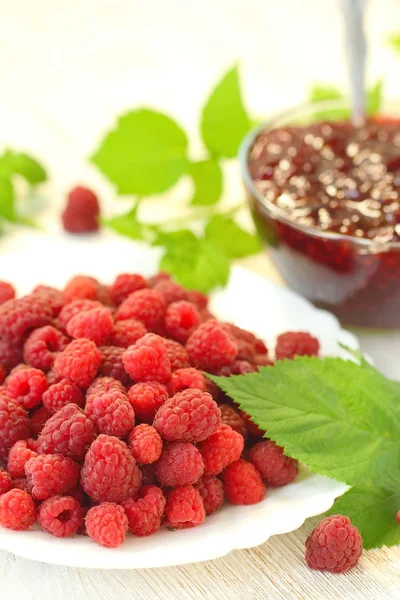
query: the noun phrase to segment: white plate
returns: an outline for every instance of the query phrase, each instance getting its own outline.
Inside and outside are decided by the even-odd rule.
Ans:
[[[120,548],[109,550],[98,546],[85,537],[60,540],[37,529],[24,532],[16,532],[0,528],[0,549],[9,551],[19,556],[50,563],[79,567],[116,569],[163,567],[217,558],[235,549],[249,548],[264,543],[272,535],[287,533],[298,528],[306,518],[323,513],[332,506],[334,499],[345,491],[345,485],[321,476],[308,473],[304,468],[295,483],[282,488],[268,491],[264,501],[254,506],[238,506],[226,505],[197,528],[178,531],[163,530],[148,538],[136,538],[130,535]],[[147,275],[155,271],[158,252],[107,234],[100,237],[73,239],[63,235],[53,238],[34,233],[26,234],[8,241],[1,254],[0,279],[7,279],[15,283],[20,293],[26,293],[39,282],[62,286],[70,276],[79,272],[99,277],[103,282],[110,282],[118,272],[137,271]],[[359,347],[356,338],[341,328],[336,318],[324,311],[318,310],[307,301],[287,289],[276,286],[258,275],[239,267],[234,267],[228,287],[212,295],[211,308],[219,317],[254,331],[268,342],[272,342],[278,333],[287,330],[306,330],[319,337],[324,355],[342,355],[339,342],[354,348]]]

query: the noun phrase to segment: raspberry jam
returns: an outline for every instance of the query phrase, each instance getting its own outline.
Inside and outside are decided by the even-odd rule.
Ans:
[[[334,312],[344,324],[365,327],[400,327],[400,149],[400,119],[380,119],[368,122],[363,128],[356,128],[348,122],[323,122],[309,125],[289,126],[262,130],[253,140],[247,155],[246,179],[254,218],[260,233],[269,246],[271,256],[288,284],[319,306]]]

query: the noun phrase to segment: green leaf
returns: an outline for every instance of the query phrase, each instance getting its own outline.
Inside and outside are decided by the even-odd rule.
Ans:
[[[309,96],[309,101],[314,102],[345,100],[345,95],[339,89],[333,86],[326,86],[321,84],[317,84],[310,89]],[[375,85],[370,88],[367,92],[366,106],[367,114],[371,116],[379,112],[381,106],[383,85],[382,81],[378,81]],[[322,120],[334,121],[346,119],[350,118],[350,107],[343,106],[343,108],[327,109],[316,112],[313,116],[313,120],[324,121]]]
[[[0,217],[12,222],[15,222],[16,220],[14,196],[14,189],[10,178],[4,175],[0,175]]]
[[[146,109],[142,109],[127,113],[119,118],[116,128],[107,134],[91,160],[116,187],[120,194],[134,194],[145,196],[164,192],[175,184],[181,176],[187,172],[189,163],[187,157],[187,139],[185,134],[178,124],[165,114]]]
[[[212,205],[218,202],[221,196],[223,187],[223,177],[221,167],[217,160],[211,158],[209,159],[193,163],[190,166],[190,172],[195,188],[194,196],[191,201],[191,205]]]
[[[230,258],[240,258],[257,253],[261,250],[261,245],[257,236],[251,234],[244,230],[231,218],[222,214],[218,214],[211,217],[205,228],[205,238]]]
[[[241,92],[238,68],[234,67],[227,73],[213,91],[203,110],[201,122],[201,132],[204,143],[212,156],[219,156],[227,158],[235,158],[240,144],[252,124],[244,106]]]
[[[104,224],[120,234],[131,239],[144,239],[145,236],[144,227],[137,219],[137,207],[134,208],[122,215],[105,220],[101,220]]]
[[[25,178],[32,186],[43,182],[47,180],[47,174],[45,170],[39,162],[28,154],[8,149],[4,153],[0,158],[0,172],[7,175],[18,174]]]
[[[318,102],[332,100],[337,100],[343,97],[341,92],[336,87],[332,86],[326,86],[321,84],[317,84],[312,86],[309,93],[309,100],[312,102]]]
[[[382,102],[382,97],[383,83],[380,79],[373,87],[368,90],[367,95],[367,114],[371,116],[379,112]]]
[[[393,50],[398,54],[400,55],[400,33],[392,33],[388,38],[388,43]]]

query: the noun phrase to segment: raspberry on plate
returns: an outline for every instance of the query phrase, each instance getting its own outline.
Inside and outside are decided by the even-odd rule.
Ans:
[[[179,486],[196,483],[203,474],[204,470],[204,465],[202,457],[198,449],[192,444],[188,442],[173,442],[165,446],[159,459],[155,465],[155,473],[158,480],[161,484],[170,487]]]
[[[109,502],[104,502],[96,506],[92,507],[88,512],[85,519],[87,533],[90,538],[97,543],[108,548],[113,548],[117,547],[123,543],[129,526],[128,519],[122,506]]]
[[[67,203],[62,215],[62,221],[64,230],[73,233],[85,233],[97,231],[99,227],[100,206],[96,195],[89,189],[82,186],[77,186],[70,191],[67,198]]]
[[[314,529],[310,534],[306,541],[306,561],[309,568],[324,571],[329,571],[335,573],[341,573],[347,571],[355,566],[358,562],[362,553],[362,538],[357,528],[353,525],[348,517],[339,515],[333,515],[322,520]]]
[[[167,306],[168,305],[174,302],[183,301],[188,301],[188,292],[180,285],[170,279],[165,279],[153,285],[153,289],[162,295]]]
[[[137,420],[149,424],[153,423],[154,418],[157,411],[166,401],[168,398],[168,391],[165,385],[155,381],[147,381],[149,382],[138,383],[134,384],[128,391],[128,398],[134,410]]]
[[[20,347],[8,341],[2,340],[0,338],[0,363],[4,369],[8,372],[18,364],[22,362],[22,352]]]
[[[83,524],[83,509],[77,500],[70,496],[65,496],[57,495],[43,501],[38,509],[37,519],[42,528],[53,535],[60,538],[69,537],[75,534]]]
[[[206,515],[202,497],[198,489],[191,485],[187,485],[174,488],[168,495],[165,511],[168,526],[177,529],[193,527],[200,524],[204,521]]]
[[[124,367],[123,358],[124,349],[116,346],[101,346],[99,348],[101,355],[101,363],[98,372],[98,376],[105,377],[110,377],[118,380],[125,385],[129,385],[131,383],[131,379]]]
[[[116,322],[111,337],[111,343],[115,346],[123,348],[127,348],[133,344],[147,333],[147,330],[141,322],[135,319],[129,319]]]
[[[47,498],[56,494],[63,494],[75,488],[79,480],[80,468],[72,459],[62,456],[50,455],[39,455],[28,460],[25,466],[25,471],[28,483],[32,484],[32,496],[39,501]]]
[[[116,313],[116,320],[136,319],[142,322],[148,330],[153,331],[158,329],[162,324],[165,312],[165,302],[163,296],[157,291],[150,289],[143,289],[132,293],[125,299],[119,307]]]
[[[68,339],[58,330],[54,327],[50,325],[34,330],[27,339],[24,345],[23,354],[24,360],[28,365],[46,372],[50,369],[57,355],[57,353],[65,349],[68,344]]]
[[[96,394],[92,394],[87,399],[85,409],[86,416],[92,421],[98,431],[111,436],[122,437],[126,437],[135,424],[135,416],[134,411],[125,394],[116,389],[109,390],[111,391]]]
[[[81,473],[81,483],[84,490],[94,502],[122,502],[135,495],[140,486],[142,475],[130,450],[124,442],[115,437],[101,434],[92,444],[87,453]]]
[[[73,338],[85,338],[94,342],[97,346],[106,344],[110,337],[114,327],[113,317],[110,309],[106,307],[97,307],[77,314],[70,319],[66,327],[68,335]]]
[[[38,296],[32,295],[17,299],[10,300],[0,305],[0,338],[15,344],[22,342],[24,336],[29,330],[48,325],[53,317],[51,308],[43,299]],[[2,359],[2,364],[5,364]]]
[[[162,518],[166,504],[166,500],[161,489],[153,485],[142,486],[139,492],[137,500],[131,499],[125,501],[122,505],[128,518],[129,528],[132,533],[137,536],[148,536],[154,534],[160,527]]]
[[[224,470],[222,476],[224,487],[225,496],[231,504],[247,505],[255,504],[263,500],[265,493],[265,487],[259,473],[253,464],[243,459],[240,459],[232,463]]]
[[[63,296],[65,303],[70,303],[75,300],[83,299],[96,300],[99,288],[99,282],[95,278],[84,275],[76,275],[69,280],[63,291]]]
[[[13,479],[25,477],[25,465],[29,459],[39,456],[33,448],[32,440],[19,440],[11,447],[8,457],[7,466],[7,470],[9,474]]]
[[[54,414],[59,410],[70,404],[74,404],[80,407],[84,407],[84,397],[80,388],[69,380],[67,379],[61,379],[60,381],[51,385],[43,395],[42,401],[44,406],[48,411],[50,415]]]
[[[201,369],[208,371],[216,371],[225,365],[228,365],[233,362],[237,354],[238,348],[234,339],[223,325],[212,319],[202,324],[193,332],[188,341],[186,347],[192,365]]]
[[[217,405],[210,394],[194,389],[188,389],[174,395],[165,402],[157,412],[154,421],[154,426],[163,438],[167,441],[181,441],[198,442],[204,440],[211,435],[216,432],[221,424],[221,413]]]
[[[167,339],[164,339],[164,343],[167,349],[167,353],[171,364],[171,371],[173,372],[179,369],[186,368],[190,367],[190,363],[188,354],[185,348],[179,343],[175,341]]]
[[[37,285],[32,291],[32,295],[36,295],[43,299],[51,308],[54,317],[58,316],[61,310],[64,305],[64,301],[62,292],[58,289],[51,286],[43,285]]]
[[[237,410],[233,407],[227,404],[220,404],[219,406],[221,413],[222,423],[231,427],[235,431],[241,434],[246,441],[248,433],[245,423],[243,419]]]
[[[121,382],[111,377],[101,377],[97,377],[92,383],[88,389],[86,393],[86,401],[93,395],[101,393],[106,393],[112,390],[117,390],[122,393],[126,393],[125,388]]]
[[[119,305],[132,293],[141,289],[147,288],[146,280],[141,275],[132,273],[124,273],[117,276],[109,290],[110,295],[115,305]]]
[[[199,325],[201,320],[199,312],[195,305],[190,302],[182,300],[182,301],[172,303],[167,307],[165,315],[165,330],[169,337],[181,343],[186,343],[186,342],[190,336]]]
[[[0,496],[10,490],[12,486],[12,482],[10,474],[6,471],[0,467]]]
[[[31,409],[41,404],[43,395],[48,387],[47,379],[44,373],[39,369],[26,367],[10,374],[6,381],[6,386],[10,394],[20,406],[26,409]]]
[[[227,425],[221,425],[217,431],[211,435],[205,440],[201,442],[198,447],[204,462],[204,470],[206,475],[217,475],[223,471],[228,465],[239,459],[243,451],[244,445],[244,439],[242,435]]]
[[[137,463],[141,465],[153,463],[159,459],[162,451],[163,445],[161,437],[155,428],[145,423],[142,423],[131,430],[129,435],[128,444]]]
[[[31,496],[27,493],[19,489],[15,488],[0,496],[0,526],[15,530],[25,530],[29,529],[36,519],[36,509],[35,504]]]
[[[101,362],[101,356],[100,352],[96,346],[92,341],[85,339],[76,339],[69,344],[57,357],[54,363],[54,370],[56,374],[69,379],[80,387],[84,388],[88,387],[95,377]]]
[[[64,306],[59,314],[59,322],[62,328],[66,329],[68,322],[76,315],[94,308],[98,308],[102,306],[97,300],[86,299],[86,298],[73,300],[64,305]]]
[[[318,340],[307,332],[287,332],[278,336],[275,350],[276,360],[292,359],[296,356],[318,356],[320,344]]]
[[[3,395],[0,395],[0,459],[7,457],[9,450],[17,440],[26,439],[29,437],[29,421],[27,412],[15,401]]]
[[[230,377],[232,375],[241,375],[257,371],[257,367],[246,360],[236,360],[232,363],[224,366],[219,369],[216,373],[220,376]]]
[[[284,449],[270,440],[257,442],[250,450],[249,455],[249,460],[257,468],[266,484],[275,487],[285,485],[294,481],[298,473],[298,461],[289,457],[284,455]]]
[[[123,354],[123,362],[126,370],[134,381],[158,381],[162,383],[168,380],[171,374],[171,366],[166,347],[162,338],[155,334],[149,333],[137,341],[134,345],[129,347]]]
[[[172,280],[170,274],[164,271],[161,271],[156,274],[152,276],[147,279],[147,284],[149,288],[154,288],[159,282],[164,281]]]
[[[194,368],[185,368],[179,369],[172,373],[167,386],[170,396],[172,396],[185,389],[198,389],[202,391],[206,391],[206,379],[202,372]]]
[[[189,301],[196,305],[199,310],[202,310],[207,309],[208,303],[208,297],[203,293],[197,290],[189,290],[188,293],[188,297]]]
[[[198,489],[202,497],[206,514],[207,515],[211,515],[223,505],[224,501],[224,490],[222,481],[213,475],[204,475],[195,485],[196,489]]]
[[[15,298],[16,294],[16,292],[14,288],[11,283],[4,281],[0,281],[0,305],[7,301],[7,300],[11,300]]]

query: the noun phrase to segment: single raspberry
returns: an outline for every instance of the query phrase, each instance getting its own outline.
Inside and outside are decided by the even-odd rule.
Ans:
[[[97,377],[92,383],[88,389],[86,393],[86,401],[92,396],[101,393],[106,393],[112,390],[116,390],[122,393],[126,393],[125,388],[121,382],[111,377]]]
[[[268,350],[265,344],[262,340],[258,338],[251,332],[241,328],[233,324],[227,324],[228,327],[231,333],[237,340],[241,340],[248,343],[253,349],[255,353],[262,354],[267,354]]]
[[[200,315],[198,310],[195,305],[187,301],[180,301],[178,302],[173,302],[167,307],[165,315],[165,330],[169,337],[181,343],[185,343],[200,323]]]
[[[31,496],[32,492],[32,484],[28,481],[26,477],[22,478],[13,479],[12,482],[12,488],[10,489],[17,489],[21,490],[25,492]]]
[[[276,360],[292,359],[296,356],[318,356],[320,346],[319,341],[308,333],[304,332],[287,332],[278,336],[275,350]]]
[[[226,365],[231,364],[235,359],[237,352],[237,346],[233,338],[226,330],[223,325],[214,320],[209,320],[198,327],[190,337],[187,343],[186,349],[187,349],[191,363],[195,366],[204,370],[215,371]]]
[[[168,496],[165,512],[167,520],[169,526],[175,529],[179,529],[193,527],[203,522],[206,515],[203,501],[199,490],[191,485],[186,485],[181,487],[177,487],[172,490]]]
[[[129,434],[128,445],[131,450],[134,457],[138,464],[148,464],[153,463],[159,459],[162,451],[163,443],[161,438],[155,428],[147,424],[143,423],[133,428]]]
[[[0,363],[0,384],[3,384],[5,380],[6,376],[6,371],[2,365]]]
[[[12,483],[10,474],[6,471],[4,469],[0,468],[0,496],[10,490],[12,486]]]
[[[233,504],[246,505],[255,504],[261,501],[265,495],[265,488],[259,473],[253,464],[243,459],[239,459],[228,466],[224,471],[222,475],[224,486],[225,497]]]
[[[94,308],[75,315],[69,320],[66,328],[68,335],[74,338],[86,338],[92,341],[98,346],[106,344],[110,337],[114,327],[113,317],[110,309],[105,307],[101,307],[97,308]]]
[[[135,424],[135,416],[134,411],[125,394],[118,390],[114,389],[107,392],[92,395],[87,399],[85,409],[85,414],[93,423],[98,431],[101,433],[118,437],[125,437]]]
[[[63,291],[63,297],[66,304],[70,303],[75,300],[82,299],[96,300],[99,287],[99,282],[95,278],[84,275],[76,275],[69,280]]]
[[[161,271],[160,272],[153,276],[147,279],[147,284],[149,288],[152,288],[162,281],[166,281],[171,280],[171,276],[168,272]]]
[[[30,334],[24,345],[23,356],[26,363],[36,368],[46,372],[50,369],[57,355],[57,353],[65,349],[68,344],[68,339],[62,333],[52,326],[46,326],[35,330]]]
[[[78,299],[70,302],[65,305],[62,309],[59,315],[59,321],[61,326],[66,329],[68,322],[76,315],[81,313],[92,309],[101,307],[101,305],[98,301],[94,300],[86,299]]]
[[[307,564],[309,568],[323,571],[329,571],[335,573],[341,573],[349,570],[357,564],[362,554],[362,539],[358,529],[353,525],[348,517],[340,515],[333,515],[322,520],[314,529],[306,540],[306,552],[305,556]]]
[[[60,538],[69,537],[75,534],[82,525],[83,521],[83,510],[78,501],[70,496],[66,496],[56,495],[42,502],[38,510],[37,519],[42,528],[55,536]]]
[[[19,489],[15,488],[0,496],[0,525],[13,530],[25,530],[29,529],[36,519],[36,509],[35,504],[31,496],[27,493]]]
[[[109,292],[111,297],[113,301],[116,305],[120,305],[130,294],[141,289],[147,288],[147,284],[145,279],[139,274],[124,273],[117,276],[115,280],[111,286]]]
[[[80,407],[84,407],[84,397],[79,387],[67,379],[61,379],[58,383],[52,384],[43,395],[43,405],[48,411],[49,415],[52,415],[69,404],[74,404]]]
[[[216,475],[220,473],[231,463],[239,459],[243,451],[244,445],[244,437],[227,425],[221,425],[219,429],[205,440],[200,443],[198,447],[201,453],[204,462],[205,474],[210,475]]]
[[[17,365],[10,371],[9,375],[11,376],[18,372],[19,371],[30,368],[26,364],[21,362],[21,363]]]
[[[226,404],[221,404],[223,405],[219,405],[221,412],[222,423],[231,427],[235,431],[242,435],[245,441],[247,438],[248,432],[244,421],[237,410],[233,407]]]
[[[69,379],[82,388],[87,388],[95,377],[101,362],[101,354],[93,341],[85,339],[76,339],[67,346],[64,351],[57,355],[53,368],[56,374]]]
[[[130,450],[124,442],[115,437],[100,434],[92,444],[87,453],[81,473],[81,485],[90,498],[96,502],[122,502],[135,495],[140,486],[142,475]]]
[[[38,456],[37,452],[32,447],[31,440],[19,440],[11,448],[8,456],[7,467],[8,472],[13,479],[25,477],[25,465],[27,461]]]
[[[26,296],[20,299],[9,300],[0,305],[0,338],[18,345],[22,340],[24,336],[29,330],[44,326],[49,324],[52,318],[52,311],[49,305],[43,299],[38,296]],[[5,364],[4,360],[1,360],[2,364]]]
[[[163,296],[166,305],[176,302],[188,300],[188,292],[180,285],[171,280],[164,280],[155,284],[152,288]]]
[[[62,456],[49,454],[47,455],[39,455],[28,460],[25,466],[25,471],[28,482],[32,484],[32,495],[35,499],[42,500],[47,498],[56,494],[63,494],[75,488],[79,480],[80,468],[72,459]]]
[[[6,386],[11,395],[19,405],[26,409],[31,409],[41,404],[43,395],[48,387],[47,379],[45,375],[41,370],[33,368],[23,368],[9,375],[6,382]]]
[[[251,435],[255,437],[262,437],[265,435],[265,431],[261,429],[253,422],[252,418],[248,414],[243,411],[239,411],[239,413],[245,424],[248,432]]]
[[[167,386],[170,396],[172,396],[185,389],[198,389],[202,391],[206,391],[206,379],[202,372],[192,368],[185,368],[183,369],[179,369],[173,372]]]
[[[178,485],[193,484],[198,481],[203,474],[204,468],[202,457],[198,449],[192,444],[188,442],[173,442],[165,446],[159,459],[155,465],[155,473],[158,480],[161,484],[170,487],[174,487]]]
[[[142,486],[151,485],[158,485],[157,479],[155,475],[154,468],[154,464],[148,464],[146,465],[142,465],[141,464],[140,469],[142,473]]]
[[[33,437],[37,438],[41,432],[46,422],[47,422],[51,415],[48,410],[48,409],[43,406],[40,406],[31,413],[30,424],[30,432]]]
[[[2,395],[0,398],[0,458],[6,458],[9,450],[17,440],[26,439],[29,437],[29,421],[27,412],[15,401]]]
[[[67,203],[62,215],[62,221],[64,230],[73,233],[85,233],[99,230],[99,222],[100,208],[97,196],[89,189],[82,186],[77,186],[70,191],[67,198]]]
[[[236,343],[238,348],[238,350],[235,362],[244,361],[248,363],[253,363],[256,355],[255,348],[248,342],[244,340],[235,338]]]
[[[188,297],[189,301],[196,305],[196,306],[199,310],[203,310],[207,308],[208,304],[208,297],[203,293],[197,290],[191,290],[189,291],[188,292]]]
[[[160,488],[152,485],[142,487],[139,492],[139,500],[129,499],[122,504],[128,519],[130,531],[137,536],[148,536],[153,534],[159,529],[166,504],[166,500]]]
[[[164,343],[167,349],[167,353],[171,364],[171,372],[175,371],[179,369],[186,368],[190,367],[190,363],[188,354],[186,350],[182,345],[177,342],[168,339],[164,339]]]
[[[165,382],[170,378],[171,372],[171,366],[166,347],[162,338],[155,334],[149,333],[140,339],[132,346],[125,350],[123,354],[123,362],[126,370],[133,380],[142,382],[151,381]]]
[[[144,325],[140,321],[133,319],[129,319],[117,322],[114,326],[114,329],[111,336],[111,343],[115,346],[126,348],[132,345],[147,333],[147,330]]]
[[[0,305],[9,300],[15,299],[16,293],[14,286],[8,282],[4,281],[0,281]]]
[[[123,543],[129,526],[128,522],[128,518],[122,506],[109,502],[104,502],[99,505],[92,507],[88,512],[85,519],[87,533],[90,538],[97,543],[108,548],[113,548],[117,547]]]
[[[87,449],[95,437],[95,432],[93,424],[75,404],[69,404],[54,414],[45,424],[39,436],[37,444],[38,452],[44,454],[59,454],[79,461],[83,459]]]
[[[99,348],[101,355],[101,363],[98,371],[98,375],[104,377],[110,377],[118,380],[126,386],[131,383],[131,379],[125,370],[122,357],[125,350],[122,348],[115,346],[102,346]]]
[[[176,394],[165,402],[157,412],[154,421],[154,426],[163,438],[168,441],[185,441],[198,442],[204,440],[217,431],[221,423],[221,414],[217,405],[209,393],[194,389],[188,389]]]
[[[220,376],[230,377],[232,375],[241,375],[257,371],[257,368],[252,364],[247,361],[243,360],[236,360],[232,363],[224,366],[219,369],[216,373]]]
[[[163,296],[157,291],[150,289],[143,289],[132,293],[125,299],[119,307],[116,313],[116,320],[119,321],[129,319],[136,319],[142,322],[148,330],[154,330],[161,326],[164,318],[165,310],[165,302]]]
[[[128,390],[128,398],[134,409],[137,420],[144,422],[149,424],[153,422],[157,410],[165,403],[168,398],[168,391],[165,385],[163,385],[155,381],[149,381],[145,383],[136,383]]]
[[[215,476],[211,475],[204,475],[195,485],[196,489],[200,492],[203,500],[206,515],[211,515],[223,505],[224,501],[224,491],[222,481]]]
[[[4,340],[0,340],[0,363],[4,369],[8,372],[9,371],[22,361],[22,351],[20,347],[15,345],[12,343]]]
[[[41,298],[51,307],[54,318],[58,316],[61,310],[64,305],[64,301],[63,296],[61,291],[56,288],[50,286],[42,285],[37,285],[32,292],[33,296],[37,295]]]
[[[250,450],[249,455],[249,460],[257,468],[266,484],[275,487],[285,485],[292,482],[298,474],[298,461],[284,455],[284,449],[277,445],[271,440],[257,442]]]

